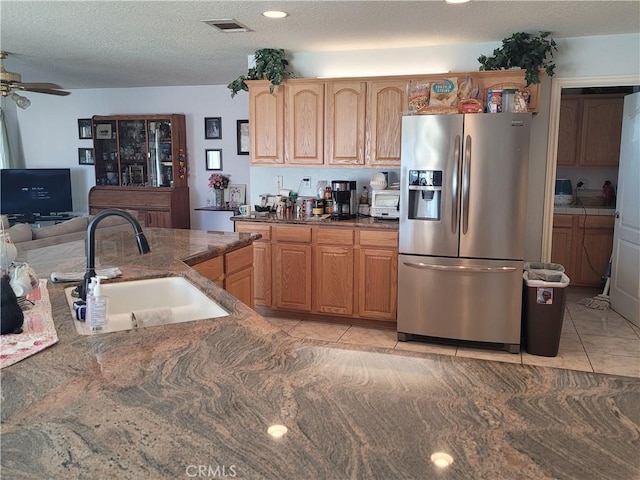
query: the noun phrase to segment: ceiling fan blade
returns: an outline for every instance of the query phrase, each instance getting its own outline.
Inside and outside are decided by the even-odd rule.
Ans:
[[[61,96],[65,96],[70,95],[71,92],[64,91],[60,90],[56,90],[47,88],[30,88],[23,86],[22,90],[30,92],[48,94],[56,95]]]
[[[57,84],[49,83],[40,83],[20,82],[16,82],[16,86],[19,88],[30,89],[28,90],[37,89],[51,89],[60,90],[63,88]]]

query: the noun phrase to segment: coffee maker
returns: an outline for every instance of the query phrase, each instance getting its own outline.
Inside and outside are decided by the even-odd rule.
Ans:
[[[355,195],[355,191],[352,190],[352,185],[356,182],[344,181],[332,181],[331,185],[334,204],[334,210],[332,216],[332,218],[340,220],[349,219],[355,217],[355,210],[352,210],[352,200]],[[355,190],[355,185],[353,185],[354,189]]]

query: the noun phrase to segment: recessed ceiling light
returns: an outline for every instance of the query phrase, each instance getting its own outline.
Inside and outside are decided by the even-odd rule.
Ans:
[[[289,15],[286,12],[282,11],[266,11],[261,14],[264,16],[270,18],[283,18]]]
[[[458,4],[467,3],[471,0],[445,0],[446,3],[451,4]]]

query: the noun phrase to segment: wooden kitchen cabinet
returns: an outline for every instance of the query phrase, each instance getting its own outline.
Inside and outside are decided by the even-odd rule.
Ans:
[[[253,277],[253,264],[254,260],[253,245],[252,245],[227,253],[223,256],[216,257],[190,266],[195,270],[202,275],[226,290],[247,305],[253,308],[254,304]]]
[[[257,305],[280,311],[303,312],[308,314],[388,322],[395,322],[397,309],[397,283],[398,231],[327,226],[288,225],[241,221],[235,223],[236,232],[260,232],[264,237],[254,243],[254,300]]]
[[[251,165],[272,165],[363,166],[375,168],[400,166],[401,132],[402,115],[407,111],[407,86],[412,79],[430,82],[442,81],[442,75],[426,75],[325,79],[288,79],[271,91],[271,84],[265,80],[246,81],[249,88],[250,151]],[[538,112],[539,96],[539,84],[525,86],[524,70],[510,70],[461,73],[446,75],[457,77],[460,83],[468,75],[479,89],[479,99],[486,99],[486,91],[506,85],[526,89],[529,94],[529,110]]]
[[[573,283],[574,262],[573,258],[574,244],[574,238],[573,215],[554,215],[553,221],[552,242],[551,262],[563,265],[566,273]]]
[[[253,274],[254,250],[252,245],[225,254],[224,259],[225,270],[224,287],[227,291],[244,303],[252,308],[254,307]]]
[[[325,88],[325,157],[327,165],[364,165],[365,161],[364,155],[365,145],[365,129],[366,81],[353,81],[351,82],[327,82]]]
[[[285,163],[293,165],[322,165],[324,161],[324,83],[320,81],[289,83],[285,84],[285,101],[284,105],[285,113],[284,129],[285,149]]]
[[[563,265],[572,285],[601,287],[601,278],[605,275],[612,251],[615,218],[611,216],[556,215],[554,215],[551,262]]]
[[[586,94],[582,95],[564,95],[561,100],[558,140],[557,166],[602,167],[617,167],[619,160],[620,144],[622,124],[623,94]]]
[[[359,232],[358,293],[358,316],[380,320],[390,320],[395,321],[397,316],[397,290],[398,232],[372,231],[363,230]]]
[[[273,308],[310,312],[312,307],[312,260],[311,227],[301,226],[279,226],[272,226],[273,272],[272,276],[273,296]]]
[[[406,91],[408,80],[380,80],[367,82],[366,127],[366,133],[367,137],[365,153],[366,164],[374,166],[400,166],[401,132],[402,115],[407,107],[407,95]]]
[[[253,242],[254,270],[254,283],[253,287],[254,297],[254,304],[267,307],[272,307],[272,257],[271,234],[271,226],[263,223],[251,222],[235,222],[235,232],[258,233],[262,234],[262,238]]]
[[[272,85],[267,81],[248,82],[249,88],[250,163],[254,165],[284,164],[284,86],[275,86],[273,92],[270,91]]]
[[[329,314],[352,315],[354,311],[354,251],[353,247],[354,239],[354,229],[341,229],[315,228],[314,260],[313,271],[314,280],[313,303],[315,312]]]

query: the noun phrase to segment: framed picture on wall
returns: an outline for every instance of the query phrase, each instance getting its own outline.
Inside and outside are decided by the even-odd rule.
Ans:
[[[237,120],[237,155],[249,155],[249,120]]]
[[[206,170],[222,170],[222,149],[206,149],[205,152],[206,166]]]
[[[205,117],[205,139],[221,139],[221,117]]]
[[[95,165],[94,157],[93,148],[78,148],[78,161],[80,165]]]
[[[229,207],[237,207],[245,203],[246,185],[242,184],[228,184],[229,202]]]
[[[89,117],[89,119],[78,119],[78,131],[79,139],[92,139],[92,121]]]

